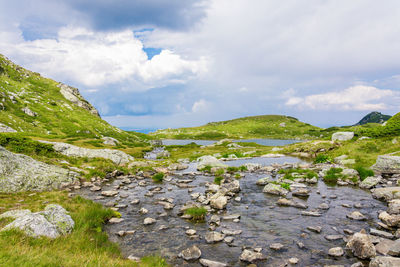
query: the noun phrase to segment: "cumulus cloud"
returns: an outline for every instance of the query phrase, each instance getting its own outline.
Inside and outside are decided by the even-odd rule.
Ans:
[[[68,27],[60,29],[57,39],[40,39],[32,41],[21,41],[14,45],[6,44],[2,48],[15,57],[28,60],[26,65],[33,70],[41,72],[46,75],[62,80],[67,80],[90,87],[103,86],[109,84],[133,81],[145,84],[147,88],[157,85],[164,85],[170,83],[182,82],[190,77],[206,71],[206,59],[191,60],[185,59],[169,50],[164,50],[150,60],[144,51],[142,42],[134,36],[133,32],[129,30],[114,32],[96,32],[85,28]]]
[[[286,106],[296,106],[303,109],[322,110],[382,110],[389,109],[391,105],[396,103],[395,99],[400,100],[400,93],[395,91],[389,90],[379,89],[375,87],[362,85],[356,85],[358,86],[353,86],[341,91],[310,95],[303,97],[292,96],[287,99]]]
[[[203,99],[201,99],[195,102],[194,103],[192,107],[192,112],[195,113],[207,111],[210,105],[211,104]]]

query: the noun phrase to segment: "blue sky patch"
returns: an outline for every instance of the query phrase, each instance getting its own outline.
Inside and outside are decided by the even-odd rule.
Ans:
[[[156,55],[160,54],[162,50],[163,49],[157,48],[152,48],[148,47],[150,48],[143,48],[143,50],[147,55],[149,60],[150,60]]]

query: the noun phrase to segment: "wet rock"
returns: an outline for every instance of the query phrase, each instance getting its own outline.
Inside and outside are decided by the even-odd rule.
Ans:
[[[100,191],[101,189],[101,187],[99,186],[92,186],[90,189],[90,191],[94,191],[92,192],[96,191]]]
[[[269,177],[265,177],[263,178],[259,178],[261,179],[257,180],[256,184],[262,186],[264,186],[268,184],[274,180]]]
[[[176,164],[172,164],[167,168],[170,170],[176,171],[183,170],[187,169],[189,166],[188,164],[180,163],[174,163]]]
[[[376,256],[376,250],[370,238],[366,232],[365,230],[361,230],[360,232],[356,233],[351,237],[350,236],[349,240],[346,245],[346,248],[350,249],[354,255],[355,256],[361,259],[368,259]]]
[[[169,202],[164,201],[160,201],[156,203],[162,205],[165,210],[170,210],[174,208],[174,204],[169,203]]]
[[[308,226],[307,229],[314,232],[319,233],[321,232],[322,228],[323,227],[317,226]]]
[[[236,201],[237,202],[241,202],[241,197],[237,197],[233,199]]]
[[[344,252],[342,248],[340,247],[336,247],[329,249],[328,254],[329,255],[333,257],[340,257],[344,255]]]
[[[182,258],[187,261],[190,261],[199,259],[201,256],[201,250],[195,245],[193,245],[193,246],[186,249],[181,252],[178,256]]]
[[[323,210],[327,210],[331,207],[326,203],[321,203],[318,207],[318,208]]]
[[[186,231],[186,234],[190,236],[191,236],[195,235],[197,231],[193,229],[190,229]]]
[[[289,264],[296,265],[299,261],[299,259],[297,258],[292,257],[294,258],[290,258],[288,261]]]
[[[400,214],[400,199],[395,199],[390,201],[389,200],[387,212],[390,214]]]
[[[395,237],[392,234],[384,231],[379,230],[372,228],[370,230],[370,234],[376,236],[382,237],[385,238],[392,239]]]
[[[148,210],[146,208],[142,207],[138,212],[143,215],[144,215],[148,213]]]
[[[223,241],[223,240],[225,237],[225,235],[221,233],[213,231],[214,232],[210,232],[206,233],[205,238],[206,242],[209,243],[215,243]]]
[[[399,257],[400,255],[400,239],[397,239],[390,247],[388,253],[388,254],[392,256]]]
[[[310,195],[311,191],[310,189],[304,188],[297,188],[299,189],[295,189],[292,193],[293,196],[304,197],[308,197]]]
[[[135,205],[140,203],[140,200],[139,199],[135,199],[131,201],[130,204],[131,204]]]
[[[394,244],[394,241],[388,239],[384,239],[378,243],[375,247],[377,252],[381,254],[387,256],[390,249]]]
[[[153,218],[148,217],[144,219],[143,224],[146,225],[150,225],[156,223],[157,220]]]
[[[400,258],[393,257],[387,256],[378,256],[374,258],[370,261],[369,267],[389,267],[400,266]]]
[[[119,223],[125,220],[121,218],[112,218],[108,221],[110,224],[114,224]]]
[[[362,213],[358,211],[355,211],[351,213],[346,215],[347,218],[354,220],[358,220],[359,221],[368,219],[362,214]]]
[[[301,249],[305,247],[304,243],[300,242],[297,242],[297,246]]]
[[[389,201],[395,199],[400,199],[400,187],[386,187],[384,188],[377,188],[372,190],[372,195],[374,198],[381,199],[387,201]]]
[[[270,183],[271,184],[268,184],[264,187],[263,192],[266,193],[276,195],[286,196],[288,192],[289,191],[283,188],[279,185]]]
[[[233,220],[240,219],[241,215],[239,214],[230,214],[232,215],[227,215],[222,217],[223,220]]]
[[[318,217],[322,216],[322,214],[316,211],[303,211],[302,210],[301,215],[306,216]]]
[[[277,205],[286,206],[294,207],[303,209],[307,209],[308,207],[307,205],[299,202],[295,202],[292,200],[290,200],[285,198],[281,198],[277,201]]]
[[[266,257],[260,252],[255,252],[251,250],[246,249],[244,249],[240,256],[240,260],[243,261],[247,262],[252,263],[257,261],[266,259]]]
[[[361,188],[369,189],[377,185],[381,180],[382,179],[381,176],[372,176],[364,179],[359,185],[360,189]]]
[[[230,244],[234,241],[234,237],[230,236],[228,236],[224,238],[224,242],[228,244]]]
[[[210,205],[212,208],[219,209],[225,209],[228,202],[228,201],[227,197],[220,195],[216,194],[210,198]]]
[[[200,259],[199,261],[202,266],[211,267],[224,267],[229,266],[225,263],[217,262],[218,261],[213,261],[205,259]]]
[[[280,243],[273,243],[269,246],[270,248],[270,249],[278,251],[276,250],[279,250],[283,249],[284,246]]]
[[[108,197],[112,197],[117,195],[118,193],[118,191],[112,190],[108,191],[103,191],[102,190],[101,195]]]
[[[118,204],[114,206],[116,207],[114,208],[119,208],[117,209],[124,208],[125,208],[129,205],[125,204]]]
[[[220,217],[217,215],[212,215],[209,221],[210,225],[211,224],[219,225],[220,223]]]
[[[235,230],[223,229],[222,232],[224,235],[240,235],[242,232],[242,230]]]
[[[253,172],[260,169],[261,167],[261,165],[257,163],[247,163],[243,165],[247,168],[247,169],[249,172]]]
[[[342,235],[326,235],[325,238],[326,239],[329,241],[333,241],[341,239],[343,239],[344,236]]]
[[[391,227],[400,227],[400,215],[391,215],[385,211],[383,212],[381,212],[378,217],[379,217],[379,219],[387,225]]]

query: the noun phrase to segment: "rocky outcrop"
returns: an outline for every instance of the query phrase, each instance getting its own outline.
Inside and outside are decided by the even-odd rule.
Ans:
[[[332,135],[332,141],[344,141],[351,140],[354,136],[354,132],[337,132],[333,134]]]
[[[66,169],[60,167],[47,164],[37,161],[28,156],[19,154],[15,154],[0,146],[0,192],[5,192],[36,191],[41,191],[58,189],[76,182],[77,174]]]
[[[33,117],[38,116],[36,115],[38,114],[30,109],[28,108],[30,107],[25,107],[21,109],[23,112],[29,116]]]
[[[84,148],[65,143],[57,142],[39,141],[45,143],[52,144],[54,149],[58,152],[64,155],[72,157],[102,158],[112,160],[116,164],[125,164],[129,162],[134,160],[134,158],[122,151],[109,149],[92,149]]]
[[[9,224],[4,227],[1,231],[4,231],[13,229],[17,229],[21,230],[28,235],[34,237],[38,237],[43,236],[51,238],[56,238],[62,235],[65,235],[71,232],[74,226],[74,222],[66,210],[62,207],[55,204],[51,204],[46,206],[45,210],[40,212],[32,213],[30,211],[24,210],[23,212],[19,212],[15,211],[2,214],[2,218],[7,217],[14,218],[15,220]]]
[[[396,174],[400,173],[400,156],[384,155],[379,155],[377,159],[375,164],[372,167],[372,169],[378,172],[385,174]]]
[[[372,191],[372,195],[374,198],[381,199],[387,201],[389,201],[395,199],[400,199],[400,187],[384,187],[386,188],[381,188],[373,189]]]
[[[70,101],[77,106],[87,110],[91,113],[99,117],[100,117],[99,112],[87,101],[86,101],[80,93],[78,89],[67,85],[62,83],[60,83],[56,86],[60,88],[60,92],[66,99]]]
[[[103,143],[104,144],[106,145],[115,146],[119,144],[119,141],[117,139],[110,137],[103,137],[102,140],[104,140]]]
[[[4,124],[0,123],[0,132],[3,133],[8,133],[17,132],[17,131],[10,127]]]

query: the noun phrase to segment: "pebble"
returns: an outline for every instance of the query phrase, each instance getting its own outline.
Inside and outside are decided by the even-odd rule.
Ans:
[[[119,223],[125,220],[121,218],[111,218],[109,221],[109,223],[114,224],[115,223]]]
[[[148,217],[149,218],[145,218],[143,222],[144,225],[150,225],[156,223],[156,219],[155,219]]]
[[[331,256],[335,257],[339,257],[344,255],[344,252],[342,248],[340,247],[336,247],[329,249],[328,254]]]
[[[271,248],[269,249],[276,250],[281,250],[284,246],[280,243],[274,243],[269,246]]]
[[[299,259],[294,257],[292,258],[291,258],[288,260],[289,264],[295,265],[296,264],[299,262]]]
[[[186,231],[186,234],[190,236],[195,235],[197,231],[193,229],[190,229]]]
[[[314,232],[319,233],[321,232],[322,228],[323,227],[317,226],[308,226],[307,229]]]

